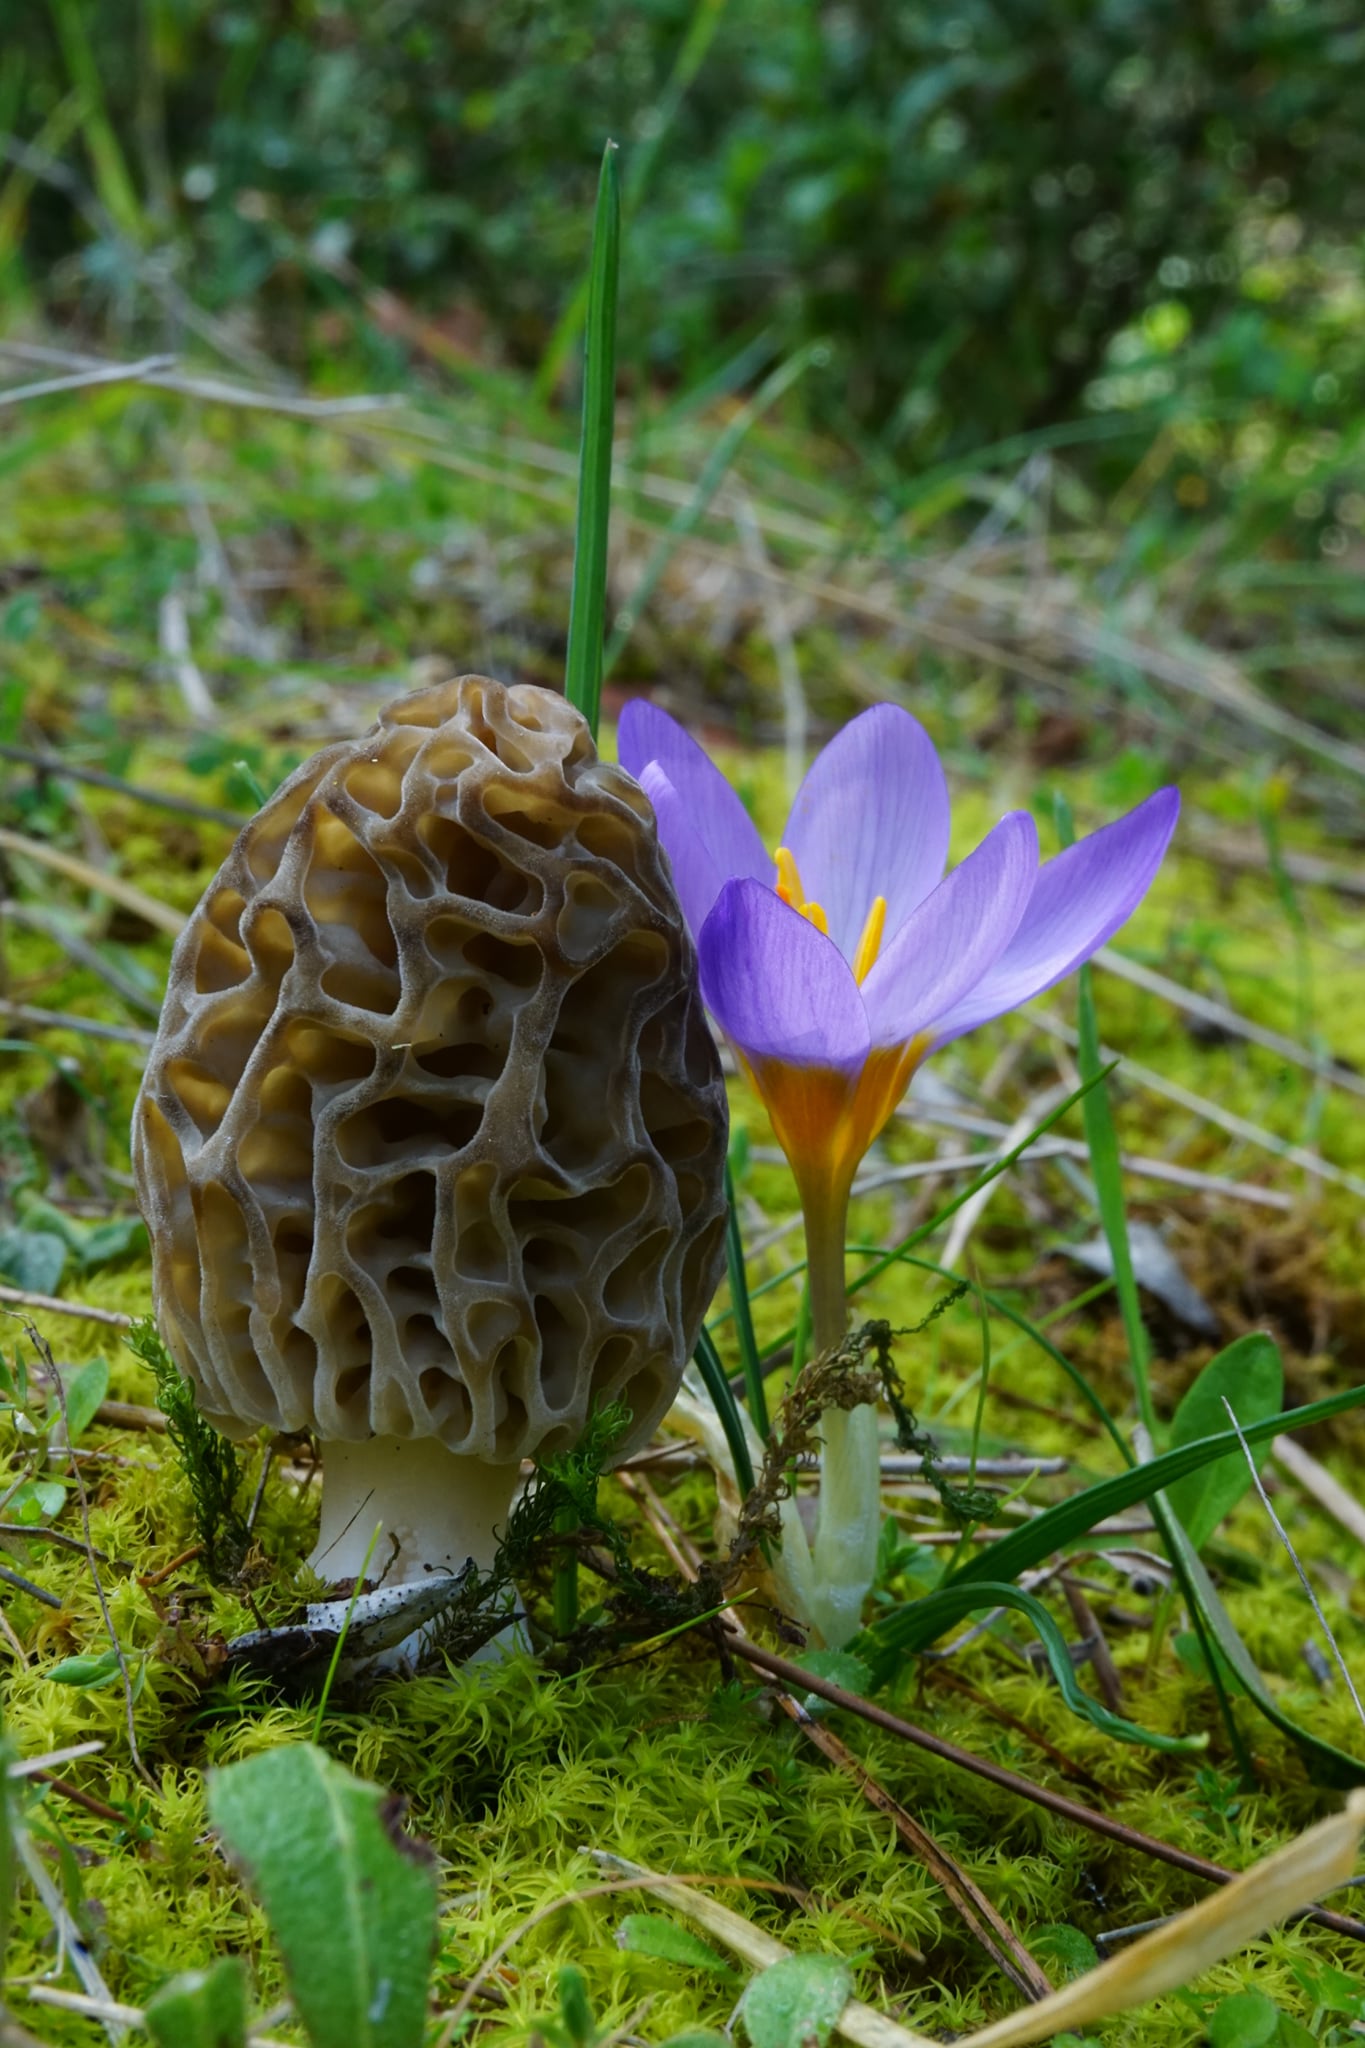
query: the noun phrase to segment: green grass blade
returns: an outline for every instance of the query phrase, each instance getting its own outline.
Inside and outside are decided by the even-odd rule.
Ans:
[[[753,1490],[755,1479],[742,1417],[723,1364],[708,1331],[703,1327],[695,1349],[694,1358],[718,1415],[730,1450],[741,1495],[746,1496]]]
[[[763,1376],[752,1319],[741,1234],[736,1204],[733,1177],[726,1163],[727,1225],[726,1241],[728,1278],[735,1329],[750,1415],[761,1437],[766,1441],[770,1429]]]
[[[137,245],[144,239],[144,221],[136,190],[108,110],[99,61],[88,34],[86,13],[77,0],[49,0],[54,27],[71,82],[82,102],[81,120],[99,199],[115,228]]]
[[[1092,1086],[1082,1102],[1082,1115],[1102,1226],[1110,1250],[1117,1297],[1124,1326],[1139,1411],[1149,1435],[1155,1434],[1155,1416],[1150,1385],[1150,1345],[1142,1317],[1128,1234],[1120,1152],[1106,1087]],[[1083,1080],[1094,1084],[1104,1078],[1091,969],[1085,965],[1078,975],[1078,1066]]]
[[[987,1555],[964,1564],[954,1576],[954,1583],[985,1577],[997,1579],[1014,1578],[1044,1561],[1052,1552],[1085,1535],[1100,1521],[1151,1498],[1173,1481],[1197,1471],[1239,1449],[1238,1433],[1230,1430],[1187,1444],[1089,1487],[1031,1519],[1026,1525],[991,1544]],[[1242,1426],[1242,1436],[1252,1445],[1329,1419],[1365,1403],[1364,1384],[1306,1406]]]
[[[595,738],[600,717],[615,394],[616,319],[620,244],[620,187],[617,144],[609,141],[604,152],[598,191],[590,266],[577,515],[565,682],[567,700],[583,714]]]
[[[943,1588],[871,1625],[854,1643],[854,1653],[867,1661],[878,1684],[888,1682],[903,1659],[901,1638],[909,1632],[904,1625],[906,1616],[914,1620],[913,1636],[916,1646],[931,1640],[968,1615],[988,1608],[1005,1607],[1024,1614],[1038,1635],[1053,1676],[1069,1708],[1107,1734],[1160,1751],[1187,1752],[1206,1748],[1207,1737],[1161,1736],[1107,1710],[1080,1687],[1063,1634],[1040,1599],[1012,1584],[990,1580]]]
[[[637,207],[642,199],[660,149],[709,48],[727,4],[727,0],[698,0],[669,78],[659,99],[636,123],[636,133],[643,138],[634,150],[626,183],[625,200],[628,211]],[[549,403],[583,322],[590,294],[590,283],[581,284],[557,324],[536,373],[532,394],[540,404]]]

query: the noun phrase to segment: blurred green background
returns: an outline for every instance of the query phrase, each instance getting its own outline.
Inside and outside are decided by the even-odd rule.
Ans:
[[[1355,0],[506,0],[9,0],[0,63],[0,340],[21,376],[51,342],[124,360],[157,350],[276,390],[401,392],[447,434],[530,432],[569,455],[576,433],[583,276],[603,139],[620,139],[626,208],[618,385],[628,479],[668,466],[693,479],[742,401],[761,395],[746,458],[758,489],[842,527],[849,551],[897,564],[972,536],[980,518],[1060,537],[1088,604],[1135,629],[1157,605],[1173,659],[1187,633],[1335,733],[1355,729],[1365,708],[1357,672],[1365,543],[1365,156],[1365,18]],[[125,482],[146,472],[136,404],[116,413],[133,438],[106,458]],[[397,598],[390,567],[362,598],[369,625]],[[390,646],[427,644],[404,616],[390,620]],[[636,668],[658,672],[661,650],[635,632]]]
[[[1043,426],[1196,394],[1214,418],[1267,406],[1303,425],[1337,423],[1364,364],[1365,121],[1359,119],[1365,19],[1354,0],[682,0],[123,0],[54,0],[20,9],[5,38],[0,129],[12,138],[3,218],[5,284],[141,343],[160,340],[137,281],[151,253],[212,312],[249,310],[261,346],[302,371],[349,340],[382,354],[370,322],[354,323],[353,275],[412,300],[447,330],[452,344],[541,371],[549,383],[565,368],[555,330],[583,272],[593,184],[604,137],[622,140],[630,208],[621,338],[628,374],[688,385],[747,339],[772,354],[819,335],[832,346],[804,391],[819,422],[909,465]],[[55,180],[30,156],[31,190],[16,190],[16,138],[63,167]]]

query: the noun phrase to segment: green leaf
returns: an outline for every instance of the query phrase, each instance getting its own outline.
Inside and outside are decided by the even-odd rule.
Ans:
[[[670,2036],[661,2044],[661,2048],[732,2048],[732,2044],[726,2035],[704,2028],[692,2028]]]
[[[566,699],[585,716],[595,739],[599,723],[606,605],[607,556],[615,402],[615,349],[620,237],[619,169],[617,144],[607,142],[600,175],[590,264],[576,534],[565,681]]]
[[[622,1949],[675,1963],[687,1968],[700,1969],[729,1978],[735,1974],[729,1962],[699,1937],[664,1915],[631,1914],[622,1919],[617,1931],[617,1943]]]
[[[1276,1345],[1262,1333],[1250,1333],[1228,1347],[1204,1367],[1179,1404],[1171,1429],[1172,1449],[1214,1434],[1227,1427],[1226,1398],[1241,1425],[1278,1414],[1283,1400],[1283,1369]],[[1201,1548],[1252,1484],[1252,1475],[1240,1445],[1235,1453],[1169,1487],[1167,1497],[1196,1550]],[[1267,1443],[1258,1464],[1270,1453]]]
[[[64,1396],[68,1441],[74,1444],[89,1425],[108,1392],[110,1369],[107,1359],[95,1358],[84,1363],[65,1385]]]
[[[1062,1923],[1049,1923],[1030,1931],[1029,1945],[1040,1958],[1054,1963],[1062,1980],[1069,1981],[1098,1966],[1099,1956],[1091,1939],[1073,1925]]]
[[[400,1832],[394,1802],[381,1788],[355,1778],[310,1743],[275,1749],[209,1775],[209,1814],[231,1857],[263,1905],[284,1960],[294,2002],[315,2048],[420,2048],[425,2029],[428,1980],[436,1943],[436,1882],[427,1850]]]
[[[247,1985],[244,1965],[238,1957],[223,1957],[208,1970],[195,1970],[179,1975],[163,1986],[145,2009],[143,2025],[160,2048],[245,2048],[247,2020]]]
[[[65,1504],[66,1491],[64,1486],[54,1481],[32,1480],[25,1483],[13,1497],[7,1511],[11,1519],[35,1527],[44,1520],[53,1518]]]
[[[1161,1735],[1114,1714],[1085,1692],[1079,1684],[1063,1634],[1041,1600],[1010,1583],[956,1583],[889,1613],[854,1640],[870,1652],[874,1678],[885,1683],[911,1651],[924,1647],[960,1619],[984,1608],[1003,1606],[1024,1614],[1039,1636],[1051,1672],[1069,1709],[1109,1735],[1160,1751],[1182,1753],[1206,1747],[1206,1736],[1182,1737]]]
[[[1102,1226],[1110,1249],[1115,1285],[1125,1330],[1139,1411],[1150,1433],[1155,1428],[1149,1376],[1150,1346],[1142,1317],[1128,1234],[1121,1157],[1106,1085],[1092,1087],[1082,1100],[1082,1115]],[[1093,992],[1093,971],[1087,964],[1078,974],[1078,1067],[1084,1082],[1099,1081],[1104,1074]]]
[[[1225,1998],[1206,2018],[1206,2032],[1211,2048],[1264,2048],[1278,2038],[1281,2016],[1275,2003],[1261,1991],[1249,1990]]]
[[[68,1254],[67,1247],[62,1238],[48,1231],[30,1230],[18,1225],[0,1228],[0,1274],[13,1285],[27,1292],[53,1295],[61,1282]]]
[[[140,1217],[127,1217],[108,1220],[83,1231],[81,1242],[77,1249],[79,1262],[83,1270],[91,1270],[145,1248],[147,1241],[146,1225]]]
[[[112,1648],[102,1653],[76,1655],[61,1660],[44,1674],[52,1682],[88,1690],[100,1689],[116,1682],[120,1676],[120,1665],[117,1652]]]
[[[557,1983],[563,2032],[575,2048],[590,2048],[597,2038],[597,2030],[587,1993],[586,1982],[581,1972],[574,1965],[565,1965],[559,1970]]]
[[[873,1674],[868,1664],[861,1658],[845,1650],[830,1650],[818,1649],[806,1651],[794,1661],[814,1676],[861,1696],[872,1690]],[[828,1702],[814,1694],[808,1694],[803,1703],[804,1710],[816,1718],[837,1710]]]
[[[694,1358],[721,1423],[734,1464],[737,1482],[742,1498],[752,1492],[755,1479],[742,1417],[722,1361],[709,1331],[702,1325],[694,1352]]]
[[[1237,1433],[1228,1430],[1177,1448],[1090,1487],[1038,1515],[956,1570],[948,1584],[955,1585],[979,1578],[1012,1578],[1042,1562],[1050,1553],[1087,1534],[1099,1522],[1149,1498],[1182,1477],[1198,1471],[1239,1447]],[[1312,1404],[1248,1425],[1242,1433],[1251,1444],[1267,1442],[1276,1435],[1306,1428],[1365,1403],[1365,1384]]]
[[[823,2048],[852,1994],[852,1969],[842,1958],[822,1955],[797,1955],[784,1958],[761,1973],[749,1984],[740,2008],[753,2048]]]

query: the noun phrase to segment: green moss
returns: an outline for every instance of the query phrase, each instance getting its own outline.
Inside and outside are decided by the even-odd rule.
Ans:
[[[403,1794],[443,1859],[442,1998],[534,1910],[596,1880],[584,1845],[755,1887],[721,1894],[793,1945],[857,1955],[859,1992],[929,2032],[962,2031],[1014,2003],[927,1876],[858,1793],[693,1636],[665,1652],[566,1678],[521,1661],[333,1700],[323,1734],[334,1755]],[[2,1640],[8,1724],[28,1756],[95,1738],[104,1750],[64,1768],[71,1783],[127,1814],[120,1824],[35,1787],[35,1822],[71,1842],[102,1966],[116,1995],[140,2002],[177,1969],[241,1951],[267,2004],[283,1990],[267,1929],[205,1834],[203,1769],[310,1733],[313,1705],[282,1701],[257,1679],[214,1676],[220,1642],[296,1604],[317,1508],[277,1464],[254,1531],[267,1563],[248,1602],[186,1566],[145,1587],[197,1537],[192,1495],[164,1437],[95,1427],[86,1439],[92,1534],[119,1639],[140,1678],[137,1739],[160,1788],[154,1797],[131,1768],[121,1688],[79,1692],[44,1675],[62,1657],[108,1646],[99,1604],[83,1559],[33,1538],[6,1547],[61,1607],[6,1590],[4,1610],[29,1662]],[[355,730],[401,685],[400,657],[416,646],[553,681],[553,638],[529,646],[519,620],[558,620],[560,543],[543,539],[543,503],[441,470],[392,444],[381,462],[319,429],[186,418],[186,456],[205,479],[233,559],[270,561],[285,532],[298,569],[269,616],[315,666],[285,697],[274,666],[225,657],[221,752],[253,750],[268,780],[308,747],[298,732],[349,701]],[[128,663],[110,671],[101,726],[85,722],[86,654],[59,620],[5,652],[34,722],[143,781],[221,805],[224,773],[193,774],[184,737],[151,729],[145,677],[158,595],[192,563],[179,503],[149,491],[149,444],[135,404],[108,398],[0,504],[0,548],[67,575],[86,631]],[[912,1672],[901,1705],[953,1740],[1201,1854],[1240,1866],[1323,1810],[1289,1746],[1241,1708],[1260,1783],[1227,1818],[1200,1788],[1198,1766],[1115,1744],[1067,1714],[1010,1623],[952,1660],[980,1702]],[[1231,1333],[1266,1320],[1281,1339],[1295,1397],[1344,1384],[1365,1337],[1354,1198],[1304,1185],[1304,1212],[1286,1217],[1133,1179],[1133,1213],[1160,1222]],[[1187,1904],[1202,1887],[855,1724],[839,1722],[844,1740],[981,1884],[1020,1936],[1058,1921],[1093,1933]],[[1012,803],[1047,817],[1050,788],[1064,787],[1083,830],[1127,802],[1106,759],[1047,776],[986,744],[1019,710],[996,676],[818,619],[799,636],[813,715],[839,718],[886,678],[905,692],[949,757],[959,855]],[[1301,1029],[1291,925],[1270,881],[1197,860],[1183,843],[1121,944],[1277,1031]],[[1200,1043],[1162,1000],[1104,975],[1097,989],[1106,1041],[1217,1106],[1365,1172],[1365,1122],[1356,1103],[1254,1046]],[[552,2006],[557,1968],[575,1962],[607,2027],[653,1996],[646,2033],[726,2018],[730,1997],[705,1978],[619,1951],[612,1934],[630,1898],[567,1905],[513,1948],[486,2039],[512,2042]],[[1362,1736],[1343,1686],[1316,1687],[1301,1654],[1314,1620],[1253,1496],[1222,1530],[1228,1608],[1285,1705],[1330,1740],[1359,1751]],[[1096,1228],[1083,1183],[1051,1163],[999,1183],[972,1241],[980,1276],[1031,1316],[1054,1310],[1083,1283],[1051,1253]],[[995,1317],[985,1439],[1073,1460],[1066,1478],[1028,1487],[1035,1505],[1114,1465],[1053,1360]],[[227,850],[229,831],[93,792],[80,798],[126,876],[185,911]],[[1112,1087],[1121,1142],[1133,1153],[1298,1191],[1296,1173],[1119,1073]],[[1365,914],[1320,890],[1303,890],[1315,1024],[1336,1053],[1365,1065],[1365,1017],[1356,998]],[[966,1102],[1009,1120],[1057,1076],[1053,1047],[1025,1018],[978,1032],[937,1063]],[[971,1423],[982,1331],[966,1301],[897,1354],[910,1400],[955,1446]],[[1108,1624],[1129,1714],[1157,1729],[1209,1732],[1208,1768],[1232,1776],[1208,1689],[1165,1647],[1149,1673],[1147,1631]],[[410,566],[464,526],[516,547],[530,581],[518,621],[490,624],[474,597],[418,597]],[[9,992],[52,1009],[147,1024],[42,934],[6,931]],[[1357,1579],[1342,1572],[1340,1533],[1295,1490],[1277,1503],[1358,1680],[1365,1685]],[[124,1174],[140,1054],[63,1031],[43,1043],[78,1062],[107,1164]],[[1273,1935],[1200,1986],[1208,1996],[1252,1982],[1301,2012],[1291,1966],[1310,1953],[1358,1968],[1359,1951],[1316,1931]],[[643,658],[725,714],[736,697],[726,661],[687,620],[650,627]],[[1132,1408],[1117,1317],[1100,1301],[1052,1332],[1125,1422]],[[43,1314],[35,1320],[61,1362],[108,1357],[115,1398],[150,1404],[153,1379],[106,1326]],[[893,1241],[945,1197],[944,1185],[917,1180],[854,1204],[857,1241]],[[72,1298],[134,1317],[151,1308],[150,1267],[137,1258],[67,1281]],[[720,750],[774,844],[789,795],[776,751]],[[941,1291],[932,1277],[900,1265],[859,1300],[868,1313],[913,1325]],[[915,1116],[915,1095],[875,1158],[904,1165],[976,1143]],[[1191,2036],[1191,2014],[1170,2002],[1105,2030],[1105,2043],[1175,2048]],[[1243,825],[1255,815],[1241,777],[1181,769],[1188,804]],[[1209,1349],[1159,1323],[1156,1386],[1166,1414]],[[658,1480],[685,1531],[706,1550],[716,1503],[706,1475]],[[10,1968],[20,1979],[51,1969],[51,1928],[26,1893]],[[770,1226],[796,1213],[786,1169],[756,1158],[743,1186]],[[52,1062],[40,1051],[0,1056],[0,1112],[47,1084]],[[755,1300],[759,1341],[774,1345],[795,1318],[799,1279]],[[732,723],[774,715],[768,656],[750,635],[735,658],[761,688]],[[941,1532],[937,1505],[910,1488],[887,1498],[910,1539]],[[623,1488],[603,1494],[642,1563],[660,1555]],[[1093,1558],[1082,1567],[1124,1609],[1150,1615],[1149,1599]],[[1290,804],[1285,843],[1314,851],[1326,842],[1307,806]],[[155,988],[164,975],[170,941],[154,934],[128,946]],[[1349,1484],[1359,1424],[1314,1444]],[[55,2044],[97,2042],[92,2022],[50,2013],[40,2029]],[[741,1083],[733,1107],[756,1148],[773,1144],[762,1109]],[[755,1285],[800,1256],[794,1230],[753,1261]],[[79,844],[77,812],[49,791],[41,827]],[[1045,1744],[1091,1774],[1098,1791],[1061,1776]],[[32,779],[15,770],[16,803],[34,801]],[[244,1490],[254,1490],[261,1452],[250,1447]],[[0,1461],[23,1449],[0,1423]],[[1070,1015],[1065,989],[1044,1005]]]

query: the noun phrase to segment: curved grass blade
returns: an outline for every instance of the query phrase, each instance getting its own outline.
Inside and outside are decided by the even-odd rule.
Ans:
[[[606,605],[606,581],[615,396],[615,352],[620,239],[620,187],[617,144],[608,141],[603,158],[598,190],[590,267],[575,549],[564,690],[569,702],[585,716],[595,739],[599,723]]]
[[[1230,1618],[1200,1556],[1174,1516],[1170,1540],[1178,1548],[1185,1575],[1194,1590],[1205,1623],[1224,1659],[1244,1688],[1253,1704],[1297,1749],[1311,1780],[1338,1790],[1365,1785],[1365,1763],[1303,1727],[1283,1711],[1270,1692],[1243,1639]],[[1244,1427],[1242,1434],[1250,1440],[1253,1431]]]
[[[1034,1595],[1010,1583],[991,1580],[944,1588],[887,1615],[855,1639],[853,1652],[870,1664],[875,1682],[884,1683],[894,1674],[910,1646],[920,1648],[967,1615],[985,1608],[1007,1607],[1024,1615],[1036,1631],[1056,1683],[1071,1711],[1114,1738],[1165,1752],[1185,1753],[1207,1747],[1206,1736],[1182,1737],[1160,1735],[1111,1712],[1085,1692],[1078,1683],[1065,1638],[1043,1603]]]

